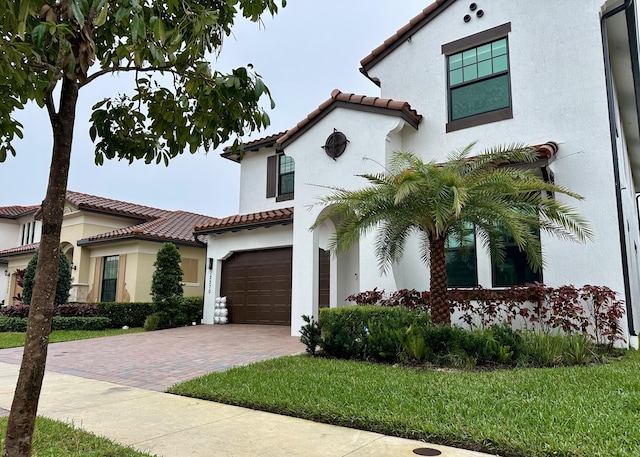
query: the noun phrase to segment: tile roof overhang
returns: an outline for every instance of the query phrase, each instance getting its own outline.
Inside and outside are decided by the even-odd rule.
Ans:
[[[285,208],[240,215],[235,215],[220,219],[213,219],[195,227],[194,234],[217,234],[227,232],[234,232],[242,230],[249,230],[262,227],[267,227],[279,225],[288,225],[293,223],[293,207]]]
[[[39,205],[25,206],[15,206],[8,206],[0,207],[0,219],[13,219],[13,220],[35,213],[40,207]]]
[[[335,88],[331,94],[330,98],[324,102],[316,109],[294,127],[290,129],[276,141],[276,146],[284,149],[306,131],[336,108],[344,108],[396,116],[401,117],[416,130],[423,117],[419,114],[405,101],[398,101],[394,100],[342,92]]]
[[[39,247],[39,243],[33,243],[25,245],[11,248],[2,250],[0,250],[0,259],[34,253]]]
[[[221,156],[222,157],[233,161],[239,163],[242,159],[245,153],[257,151],[261,148],[267,148],[276,146],[276,141],[281,137],[287,133],[286,131],[274,134],[245,143],[242,143],[239,150],[234,151],[232,147],[225,147]]]
[[[78,246],[83,246],[107,242],[121,241],[130,239],[163,242],[172,242],[176,244],[197,246],[202,244],[204,241],[194,237],[193,230],[195,226],[211,220],[210,217],[197,214],[180,211],[169,211],[156,219],[139,224],[96,235],[83,239],[77,241]]]
[[[369,76],[368,71],[403,43],[408,40],[420,29],[430,22],[449,6],[457,0],[437,0],[426,7],[407,24],[401,28],[393,35],[387,39],[360,62],[361,66],[360,70],[363,74],[377,85],[380,86],[380,81]]]
[[[120,216],[126,216],[143,220],[153,220],[172,212],[165,210],[146,206],[102,197],[71,191],[67,191],[65,199],[79,210],[96,212]]]

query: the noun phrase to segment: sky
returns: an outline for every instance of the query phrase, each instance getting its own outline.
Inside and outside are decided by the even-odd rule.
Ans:
[[[292,128],[329,97],[334,88],[347,92],[376,96],[380,95],[378,87],[359,72],[359,61],[432,2],[428,0],[288,0],[287,6],[274,17],[264,16],[262,25],[242,20],[236,22],[232,36],[227,38],[219,56],[212,59],[212,68],[224,71],[251,63],[269,88],[277,106],[271,111],[266,100],[264,104],[272,123],[267,129],[245,137],[245,141],[258,138]],[[183,210],[215,217],[223,217],[238,213],[240,165],[220,157],[222,147],[207,154],[202,150],[193,155],[186,152],[171,161],[169,166],[106,160],[103,166],[94,165],[94,146],[89,136],[89,119],[92,105],[106,97],[125,92],[132,84],[129,76],[103,76],[81,90],[78,105],[68,189],[76,191],[169,210]],[[15,115],[24,125],[24,139],[15,143],[17,155],[0,164],[0,206],[40,204],[46,192],[52,145],[51,128],[45,111],[34,105],[30,105]]]

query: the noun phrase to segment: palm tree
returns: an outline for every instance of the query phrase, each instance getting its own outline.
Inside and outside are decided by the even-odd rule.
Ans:
[[[430,302],[433,323],[451,324],[451,320],[447,291],[448,286],[445,255],[447,239],[455,240],[462,244],[471,227],[475,227],[477,237],[499,264],[505,259],[505,237],[510,237],[525,255],[532,269],[537,272],[543,265],[539,233],[544,231],[563,238],[580,241],[593,238],[586,221],[574,209],[549,195],[562,194],[578,199],[583,197],[565,188],[543,181],[530,170],[512,165],[535,162],[539,157],[536,148],[516,145],[493,148],[471,158],[472,145],[452,154],[446,163],[424,162],[412,153],[398,152],[392,156],[389,169],[385,173],[358,175],[369,181],[369,186],[359,190],[332,188],[333,192],[319,201],[326,207],[313,229],[330,217],[337,217],[338,222],[332,241],[332,249],[343,251],[353,246],[364,233],[377,229],[376,254],[383,272],[394,262],[401,258],[406,240],[414,233],[418,232],[422,242],[421,258],[430,266]]]

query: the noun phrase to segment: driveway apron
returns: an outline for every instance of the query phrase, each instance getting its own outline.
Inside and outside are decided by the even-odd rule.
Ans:
[[[203,325],[84,340],[49,344],[47,370],[59,373],[157,391],[164,391],[174,384],[215,371],[223,371],[232,367],[292,354],[304,352],[304,346],[297,337],[290,336],[290,326],[241,325]],[[20,364],[23,351],[22,347],[0,350],[0,362]]]

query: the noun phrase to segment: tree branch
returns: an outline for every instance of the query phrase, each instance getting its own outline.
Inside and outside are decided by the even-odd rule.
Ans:
[[[90,76],[88,76],[86,81],[79,86],[82,87],[88,84],[99,77],[108,74],[120,72],[137,71],[135,72],[154,71],[166,71],[175,74],[179,74],[174,65],[170,65],[168,66],[159,66],[139,67],[135,66],[131,67],[126,67],[120,66],[105,68],[94,73]]]

